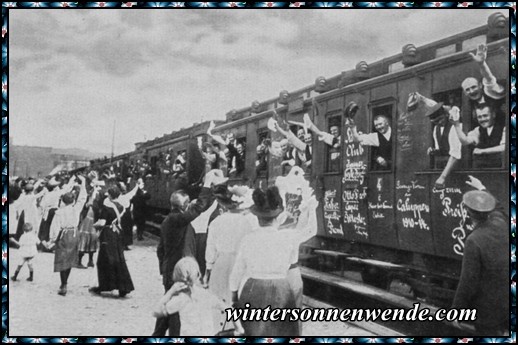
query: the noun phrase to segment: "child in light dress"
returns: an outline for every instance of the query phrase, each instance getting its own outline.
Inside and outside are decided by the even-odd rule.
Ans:
[[[198,264],[194,258],[190,257],[183,257],[175,266],[173,273],[173,278],[174,284],[160,300],[154,309],[153,316],[157,317],[162,317],[179,312],[181,323],[180,336],[213,336],[222,329],[215,316],[223,310],[228,307],[219,299],[207,290],[202,287],[200,279],[201,277]]]
[[[14,275],[10,278],[15,282],[19,273],[24,264],[27,263],[29,270],[29,276],[26,281],[33,281],[33,271],[32,260],[38,252],[37,247],[41,242],[33,230],[33,227],[31,223],[25,223],[23,227],[23,234],[18,242],[21,259],[21,262],[16,269]]]

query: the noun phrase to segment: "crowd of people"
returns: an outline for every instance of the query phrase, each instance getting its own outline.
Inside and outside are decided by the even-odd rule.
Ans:
[[[157,250],[159,269],[163,279],[164,295],[156,304],[153,314],[157,319],[153,336],[188,336],[213,335],[232,327],[235,333],[250,336],[301,336],[301,323],[287,321],[244,321],[221,327],[222,309],[229,307],[244,308],[247,303],[255,308],[302,308],[302,281],[298,264],[299,245],[317,233],[316,210],[318,204],[308,183],[303,176],[310,171],[312,163],[313,135],[328,146],[330,165],[339,164],[342,140],[339,126],[329,126],[329,132],[320,130],[305,114],[303,123],[294,123],[292,127],[278,118],[268,121],[268,129],[281,135],[281,140],[271,140],[267,135],[257,147],[256,175],[267,169],[269,159],[276,156],[283,171],[272,186],[265,190],[258,188],[253,190],[246,186],[228,186],[228,178],[241,177],[245,169],[245,142],[231,133],[223,137],[213,133],[214,123],[210,125],[207,133],[211,140],[199,148],[206,163],[200,195],[193,201],[185,190],[177,189],[170,196],[170,212],[162,223],[160,240]],[[21,260],[11,279],[15,282],[26,262],[29,269],[29,281],[34,281],[33,261],[39,250],[54,252],[54,271],[60,273],[59,295],[66,296],[68,282],[72,268],[97,267],[99,285],[89,289],[92,294],[100,295],[104,292],[116,290],[122,298],[135,289],[123,254],[133,242],[133,231],[135,227],[138,241],[142,239],[147,215],[146,201],[151,197],[145,189],[144,180],[153,170],[146,160],[139,160],[129,167],[131,184],[113,169],[76,175],[58,175],[43,179],[28,178],[9,181],[9,236],[11,245],[20,248]],[[505,125],[498,121],[502,90],[486,63],[486,47],[482,44],[472,56],[481,67],[483,84],[470,77],[463,82],[463,89],[473,103],[473,115],[480,125],[466,134],[460,123],[459,108],[438,103],[417,93],[410,95],[408,105],[410,111],[420,105],[426,106],[425,116],[429,117],[434,127],[434,145],[427,151],[430,155],[446,157],[443,172],[435,183],[437,188],[444,187],[445,180],[461,156],[460,146],[474,145],[473,157],[481,156],[480,166],[494,166],[501,157],[505,143]],[[465,195],[464,203],[475,222],[476,235],[468,238],[459,288],[454,305],[470,307],[469,303],[479,303],[493,316],[488,300],[477,300],[473,293],[473,281],[478,273],[487,269],[481,262],[496,266],[495,260],[481,253],[481,242],[492,242],[491,253],[501,251],[502,237],[493,235],[494,242],[488,241],[483,234],[502,226],[503,218],[495,212],[495,200],[488,192]],[[375,132],[364,134],[357,130],[354,118],[359,106],[351,101],[344,111],[354,142],[373,147],[372,164],[376,170],[390,169],[392,165],[392,140],[394,134],[388,116],[379,113],[373,120]],[[185,176],[187,164],[186,151],[169,152],[160,155],[157,163],[160,173],[180,177]],[[485,330],[503,332],[501,319],[477,326]],[[299,202],[295,207],[287,204],[289,194],[294,194]],[[506,279],[500,270],[493,269],[497,279]],[[480,181],[471,179],[470,184],[482,189]],[[88,253],[88,263],[84,267],[82,259]],[[97,252],[97,265],[93,264],[93,255]],[[495,299],[495,303],[502,304],[502,299]]]
[[[198,335],[212,335],[230,329],[237,334],[258,335],[300,335],[300,324],[287,323],[282,326],[277,323],[248,322],[224,323],[222,309],[249,303],[249,298],[256,295],[262,297],[254,301],[254,306],[302,307],[302,282],[298,265],[298,250],[300,244],[316,234],[316,200],[300,168],[295,168],[286,179],[279,178],[275,185],[264,191],[260,189],[253,190],[247,186],[228,186],[228,179],[221,169],[211,169],[205,175],[201,192],[196,200],[191,201],[187,193],[181,190],[173,192],[170,199],[171,211],[161,225],[161,236],[157,251],[160,272],[163,276],[164,296],[156,305],[154,316],[158,318],[153,336]],[[149,194],[145,191],[143,179],[139,179],[131,191],[122,181],[112,177],[107,179],[95,171],[74,175],[62,174],[45,179],[18,179],[11,181],[9,187],[10,245],[20,249],[20,262],[11,279],[16,282],[25,263],[29,268],[29,281],[35,281],[32,262],[40,251],[54,252],[54,272],[59,272],[60,284],[57,293],[66,297],[69,278],[73,280],[72,268],[97,267],[98,284],[88,290],[96,296],[116,289],[121,299],[135,289],[123,252],[131,244],[133,227],[137,229],[137,240],[142,234],[139,228]],[[300,195],[295,222],[286,219],[293,220],[294,208],[287,205],[290,193]],[[84,267],[82,259],[88,253],[88,263]],[[93,255],[97,252],[97,263],[93,263]],[[266,249],[271,255],[263,255]]]
[[[21,269],[26,261],[29,269],[29,282],[34,280],[32,261],[38,251],[53,252],[55,256],[54,271],[60,273],[59,295],[66,296],[68,279],[72,268],[86,269],[94,266],[93,255],[98,251],[97,268],[99,280],[99,288],[91,292],[118,290],[120,295],[124,296],[134,288],[124,258],[124,250],[130,250],[129,245],[133,244],[133,229],[136,229],[138,240],[142,240],[147,209],[146,201],[150,196],[144,188],[144,181],[140,178],[130,192],[124,182],[117,179],[113,176],[101,178],[97,172],[92,170],[87,175],[62,173],[47,178],[37,179],[29,177],[25,179],[17,178],[9,182],[9,244],[20,249],[23,259],[11,279],[16,282]],[[86,267],[81,260],[88,253],[88,262]]]

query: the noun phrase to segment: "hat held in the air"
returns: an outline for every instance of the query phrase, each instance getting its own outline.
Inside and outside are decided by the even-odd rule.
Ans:
[[[407,111],[412,111],[416,109],[420,106],[422,106],[424,110],[424,114],[426,117],[435,118],[441,114],[440,109],[441,111],[444,102],[437,102],[420,94],[417,92],[409,93],[409,97],[407,103]]]
[[[466,206],[471,209],[478,212],[490,212],[494,210],[496,206],[496,199],[492,195],[485,191],[481,191],[477,190],[478,191],[469,191],[463,195],[463,201]]]

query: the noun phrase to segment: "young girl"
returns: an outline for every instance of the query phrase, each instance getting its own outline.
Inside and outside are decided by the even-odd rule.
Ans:
[[[175,265],[173,273],[173,281],[175,282],[168,292],[163,296],[155,307],[152,315],[158,318],[179,312],[180,316],[181,324],[180,336],[187,336],[214,335],[221,330],[221,326],[217,325],[213,316],[215,309],[222,310],[227,307],[216,297],[202,287],[200,280],[201,275],[198,264],[194,258],[190,257],[184,257]]]
[[[33,271],[32,260],[38,252],[36,247],[41,243],[34,231],[31,223],[25,223],[23,227],[24,234],[21,237],[18,243],[21,257],[21,262],[16,269],[14,274],[11,279],[15,282],[19,273],[24,264],[27,263],[29,270],[29,278],[27,278],[27,281],[33,281]]]

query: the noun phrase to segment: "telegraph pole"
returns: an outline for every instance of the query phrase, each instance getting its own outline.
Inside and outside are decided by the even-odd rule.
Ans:
[[[111,155],[110,162],[111,164],[114,156],[114,147],[115,135],[115,131],[116,119],[114,119],[113,126],[112,140],[111,151]]]

